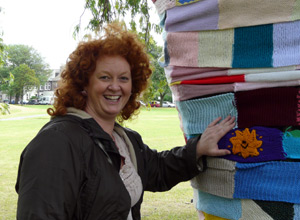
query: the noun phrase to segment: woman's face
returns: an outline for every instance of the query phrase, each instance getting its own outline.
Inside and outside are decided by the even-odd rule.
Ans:
[[[84,89],[87,91],[87,101],[86,110],[92,117],[97,118],[101,120],[115,120],[116,117],[124,107],[128,101],[131,95],[132,87],[132,83],[130,66],[126,59],[120,56],[103,56],[98,59],[96,64],[96,68],[93,74],[91,75],[88,86]]]

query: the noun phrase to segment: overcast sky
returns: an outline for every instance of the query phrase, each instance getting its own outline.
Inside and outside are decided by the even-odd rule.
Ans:
[[[79,39],[74,40],[73,35],[74,28],[79,22],[80,17],[83,13],[85,0],[0,0],[0,6],[3,10],[0,14],[0,29],[3,33],[3,38],[4,44],[22,44],[30,46],[37,50],[49,65],[51,69],[59,69],[61,65],[65,63],[70,53],[75,49]],[[87,11],[82,19],[83,26],[85,25],[90,17],[89,13]],[[154,13],[155,18],[155,20],[157,15]]]

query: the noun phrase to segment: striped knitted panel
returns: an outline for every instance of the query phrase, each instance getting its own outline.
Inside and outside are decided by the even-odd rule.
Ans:
[[[298,159],[300,159],[300,130],[296,130],[292,131],[288,131],[284,133],[283,138],[283,148],[287,155],[287,158]]]
[[[258,200],[271,201],[277,201],[293,203],[300,203],[300,189],[299,184],[300,166],[300,162],[288,162],[276,161],[278,162],[254,163],[237,163],[236,166],[237,170],[235,176],[235,182],[234,193],[233,197],[241,199],[246,198]]]
[[[238,127],[243,128],[257,126],[257,125],[270,127],[275,126],[283,126],[298,125],[297,118],[298,104],[298,100],[297,96],[298,94],[299,88],[289,87],[282,87],[278,88],[272,88],[260,89],[249,91],[235,92],[236,105],[238,112]]]
[[[207,157],[207,167],[206,171],[201,173],[191,180],[191,184],[193,188],[199,189],[203,192],[211,193],[212,194],[227,198],[233,198],[234,186],[235,164],[227,160],[223,159],[218,159]]]
[[[185,101],[181,101],[175,102],[182,119],[183,129],[185,134],[198,134],[203,133],[207,126],[215,119],[219,117],[225,118],[229,115],[237,117],[237,111],[234,105],[234,93],[227,93],[225,94],[218,95],[206,98],[189,100]]]
[[[300,61],[300,40],[299,35],[300,21],[283,23],[239,28],[214,31],[190,32],[176,32],[167,34],[167,48],[170,59],[169,65],[175,66],[196,67],[250,68],[282,67],[284,66],[299,65]]]
[[[278,220],[282,219],[287,220],[294,220],[295,214],[297,214],[297,210],[294,211],[294,204],[290,203],[280,202],[276,202],[264,201],[254,200],[254,202],[260,206],[264,211],[274,219],[278,219]]]
[[[232,154],[224,156],[223,158],[243,163],[260,162],[276,160],[282,160],[286,159],[284,151],[282,145],[282,133],[279,129],[273,128],[262,127],[258,126],[260,127],[255,127],[243,129],[235,129],[229,132],[219,141],[218,145],[220,149],[226,149],[231,150]]]
[[[260,25],[262,26],[257,26],[240,28],[236,28],[234,32],[234,42],[233,53],[234,55],[232,65],[233,68],[246,68],[250,66],[253,67],[268,67],[272,66],[273,42],[273,25]],[[253,48],[257,48],[259,50],[253,50]]]
[[[229,199],[212,195],[208,193],[202,192],[199,190],[195,190],[197,191],[193,193],[198,193],[198,197],[199,199],[197,202],[197,209],[206,213],[224,218],[235,220],[239,220],[241,218],[242,214],[242,209],[241,200],[235,199]]]

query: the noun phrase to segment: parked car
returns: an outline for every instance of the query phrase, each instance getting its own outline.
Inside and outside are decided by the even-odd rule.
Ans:
[[[162,107],[175,107],[175,104],[168,101],[164,101],[162,105]]]
[[[38,103],[39,102],[35,99],[31,99],[33,100],[30,100],[26,103],[29,105],[37,105]]]
[[[152,101],[151,103],[150,101],[150,106],[153,107],[160,107],[160,103],[157,101]]]

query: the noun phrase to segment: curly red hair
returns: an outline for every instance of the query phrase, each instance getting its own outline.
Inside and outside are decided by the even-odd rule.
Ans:
[[[126,28],[117,23],[111,23],[104,29],[106,34],[98,39],[80,43],[74,52],[70,55],[65,68],[61,74],[61,79],[58,87],[55,92],[56,97],[53,105],[54,109],[50,107],[47,111],[50,116],[66,115],[68,107],[74,107],[78,109],[84,110],[86,106],[86,97],[82,92],[89,82],[91,76],[95,70],[97,59],[101,56],[119,55],[125,58],[131,67],[132,87],[132,94],[129,100],[118,116],[118,121],[121,122],[130,118],[140,106],[138,99],[143,91],[147,88],[148,80],[152,73],[150,67],[149,58],[145,51],[145,47],[138,39],[136,35],[126,30]]]

